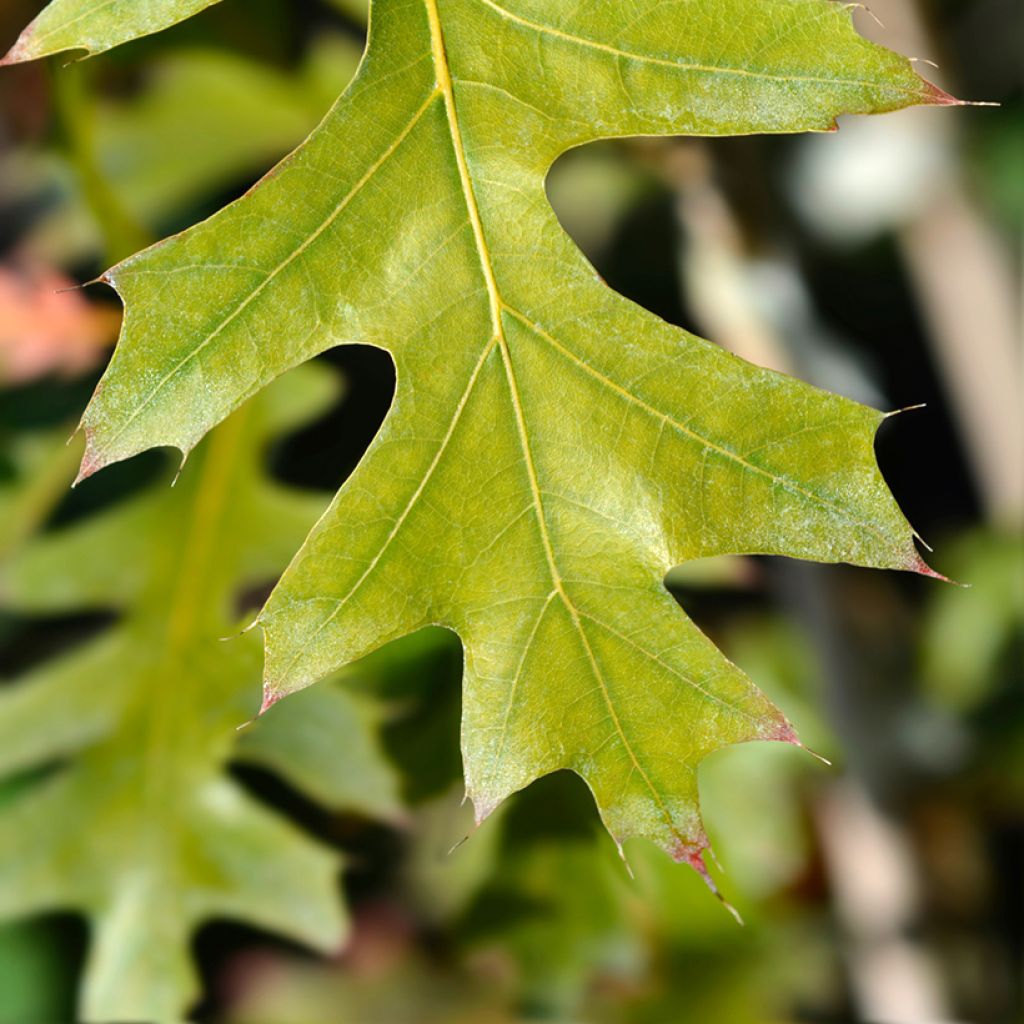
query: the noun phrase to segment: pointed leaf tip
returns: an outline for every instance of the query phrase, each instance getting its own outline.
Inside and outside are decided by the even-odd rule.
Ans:
[[[77,476],[71,486],[76,487],[82,482],[104,467],[105,463],[102,457],[92,446],[88,430],[86,430],[86,446]]]
[[[501,799],[482,799],[466,793],[473,806],[475,825],[478,827],[492,814],[501,803]]]
[[[263,715],[279,701],[283,696],[283,694],[275,692],[269,687],[264,688],[262,703],[256,716],[259,717]]]
[[[715,897],[737,922],[740,926],[744,925],[743,919],[735,907],[725,899],[711,875],[704,860],[704,852],[709,851],[714,855],[706,838],[702,838],[697,842],[687,842],[680,839],[675,846],[669,851],[674,860],[678,863],[685,863],[695,870]]]
[[[797,744],[801,749],[812,757],[820,762],[827,767],[832,768],[833,766],[833,762],[821,754],[801,743]]]
[[[960,586],[962,585],[931,568],[916,551],[906,566],[907,571],[913,572],[923,576]]]
[[[703,859],[703,852],[709,848],[709,842],[703,836],[698,842],[688,842],[678,838],[676,844],[668,851],[673,860],[679,863],[685,863],[698,872],[717,896],[718,890],[710,876],[706,865]]]
[[[967,101],[959,99],[927,80],[922,78],[925,89],[926,95],[925,103],[940,106],[963,106],[968,105]]]
[[[767,741],[774,742],[779,742],[791,744],[799,747],[803,746],[795,729],[787,720],[783,718],[764,737]]]
[[[19,38],[10,49],[0,60],[0,67],[9,66],[26,62],[32,58],[28,51],[28,29]]]

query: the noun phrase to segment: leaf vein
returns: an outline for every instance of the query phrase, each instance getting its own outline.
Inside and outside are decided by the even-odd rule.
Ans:
[[[238,317],[270,284],[273,280],[318,239],[337,219],[353,199],[406,140],[434,100],[440,95],[439,90],[434,90],[427,97],[405,127],[374,162],[346,195],[334,208],[329,216],[311,234],[268,274],[260,284],[245,296],[239,304],[198,344],[185,355],[157,382],[146,396],[124,420],[119,429],[112,434],[108,443],[112,444],[119,438],[172,379],[218,337],[224,329]]]
[[[631,52],[595,40],[565,32],[548,25],[530,20],[507,10],[491,0],[479,0],[482,4],[509,21],[531,30],[542,36],[547,36],[582,47],[601,51],[623,59],[668,67],[680,71],[738,76],[786,84],[793,83],[822,84],[874,88],[877,83],[861,80],[802,75],[776,75],[766,72],[728,66],[687,63],[650,55]],[[901,89],[906,95],[931,100],[931,95],[924,92]]]

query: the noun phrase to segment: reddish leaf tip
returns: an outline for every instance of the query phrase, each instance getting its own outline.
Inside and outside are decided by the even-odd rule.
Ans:
[[[967,101],[961,100],[925,79],[922,79],[925,91],[925,98],[924,102],[928,104],[942,106],[962,106],[969,105]]]
[[[262,716],[282,698],[283,694],[274,692],[270,687],[265,687],[264,689],[262,702],[256,717]]]
[[[764,735],[764,739],[771,742],[779,742],[792,744],[801,747],[803,746],[794,727],[784,718],[775,723]]]
[[[6,54],[0,60],[0,67],[13,65],[26,62],[34,58],[29,52],[29,47],[31,27],[26,29]]]
[[[75,487],[88,478],[103,467],[105,463],[101,455],[96,452],[90,445],[87,432],[87,438],[86,449],[82,459],[78,473],[71,487]]]
[[[832,767],[832,762],[815,751],[809,748],[801,741],[797,732],[793,725],[783,718],[779,721],[765,734],[764,739],[771,742],[779,742],[786,743],[796,746],[827,766]],[[714,855],[713,851],[708,847],[709,851]]]
[[[713,894],[727,911],[732,915],[739,925],[744,926],[743,919],[737,910],[725,899],[711,876],[703,857],[705,850],[710,851],[710,846],[706,839],[699,842],[687,842],[681,839],[677,839],[675,846],[669,850],[670,854],[677,863],[685,863],[695,870]]]
[[[923,576],[959,586],[964,586],[931,568],[915,550],[913,556],[907,561],[906,570]]]
[[[709,847],[706,840],[699,842],[687,842],[678,837],[669,852],[673,859],[678,863],[686,863],[701,875],[717,895],[717,889],[711,879],[703,857],[704,851]]]
[[[926,95],[923,103],[941,106],[999,107],[1001,104],[997,102],[968,100],[959,99],[932,83],[922,78],[925,88]]]

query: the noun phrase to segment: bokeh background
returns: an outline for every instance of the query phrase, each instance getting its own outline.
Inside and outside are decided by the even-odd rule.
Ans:
[[[368,695],[405,810],[391,824],[327,809],[268,772],[239,765],[231,770],[249,790],[347,857],[343,888],[355,922],[349,944],[325,959],[267,933],[225,921],[204,926],[193,943],[206,991],[193,1019],[245,1024],[563,1021],[570,1022],[1023,1021],[1024,917],[1024,444],[1020,299],[1024,180],[1020,5],[1012,0],[875,0],[855,17],[864,34],[940,67],[920,70],[957,96],[1001,104],[842,119],[838,135],[717,140],[638,140],[590,146],[566,155],[552,171],[548,191],[562,222],[610,285],[654,312],[746,356],[887,410],[926,405],[887,420],[876,445],[885,476],[943,572],[970,589],[916,577],[771,559],[727,559],[674,570],[668,581],[694,619],[779,704],[830,768],[797,749],[759,743],[718,753],[702,766],[702,796],[725,894],[747,921],[740,929],[693,874],[642,843],[627,848],[632,878],[601,829],[584,785],[568,774],[537,782],[474,832],[462,795],[458,734],[461,651],[451,634],[427,632],[384,650],[350,672],[345,683]],[[363,41],[366,8],[357,0],[226,0],[188,23],[80,65],[58,60],[0,73],[0,559],[12,559],[31,538],[101,514],[160,479],[165,456],[151,452],[68,491],[77,451],[63,446],[110,353],[121,311],[103,286],[65,292],[141,246],[198,221],[241,193],[312,128],[354,71]],[[281,481],[330,493],[352,469],[387,411],[394,380],[385,354],[355,346],[323,357],[344,380],[344,394],[323,416],[272,447],[269,468]],[[0,927],[0,1023],[69,1020],[90,935],[82,918],[58,914]],[[20,675],[110,627],[109,616],[32,616],[7,610],[0,615],[0,685],[16,687]],[[0,51],[43,6],[32,0],[6,0],[0,10]]]

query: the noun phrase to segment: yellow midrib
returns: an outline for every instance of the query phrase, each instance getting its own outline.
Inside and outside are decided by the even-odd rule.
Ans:
[[[633,767],[649,789],[672,835],[681,842],[687,842],[675,826],[667,807],[636,755],[627,737],[577,609],[566,591],[555,558],[528,435],[523,407],[502,322],[502,310],[506,307],[499,291],[470,175],[457,114],[454,92],[444,42],[444,36],[436,0],[425,0],[430,29],[432,53],[438,87],[443,95],[452,143],[463,193],[473,230],[477,250],[487,287],[493,332],[492,342],[497,341],[509,387],[539,530],[553,585],[572,620],[616,731]]]

